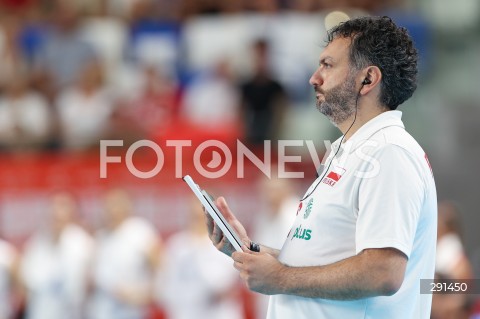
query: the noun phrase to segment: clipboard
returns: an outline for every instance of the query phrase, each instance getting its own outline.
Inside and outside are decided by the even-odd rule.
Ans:
[[[188,174],[182,178],[188,185],[199,200],[205,208],[205,209],[212,218],[216,224],[219,226],[223,233],[232,245],[236,251],[242,252],[241,245],[242,247],[243,243],[239,236],[230,224],[226,220],[213,201],[213,199],[206,191],[201,189],[193,180]]]

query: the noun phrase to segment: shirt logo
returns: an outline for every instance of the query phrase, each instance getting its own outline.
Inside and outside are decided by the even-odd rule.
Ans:
[[[308,203],[305,209],[304,215],[304,219],[307,219],[309,216],[311,212],[313,204],[313,198],[311,198]]]
[[[336,166],[329,173],[322,181],[322,183],[326,184],[332,187],[337,183],[346,171],[346,170],[340,167]]]
[[[295,232],[291,239],[292,241],[295,237],[297,239],[301,239],[307,241],[308,241],[311,239],[312,235],[312,230],[310,229],[303,229],[301,225],[295,229]]]

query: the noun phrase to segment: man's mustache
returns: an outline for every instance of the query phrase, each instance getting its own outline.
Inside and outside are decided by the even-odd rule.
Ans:
[[[322,90],[318,87],[314,87],[314,91],[317,93],[319,93],[323,95],[325,94],[323,90]]]

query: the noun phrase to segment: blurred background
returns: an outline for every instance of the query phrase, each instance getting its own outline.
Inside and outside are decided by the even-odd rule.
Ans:
[[[0,0],[0,318],[177,318],[263,318],[266,299],[244,290],[229,259],[212,250],[204,231],[201,212],[176,171],[181,163],[183,175],[189,173],[204,187],[226,198],[255,240],[279,247],[290,226],[300,196],[315,177],[314,166],[307,146],[289,148],[288,154],[300,156],[301,162],[288,165],[289,169],[305,172],[305,179],[267,179],[257,167],[247,161],[244,178],[237,178],[236,145],[237,138],[262,159],[265,140],[271,140],[273,152],[279,139],[312,140],[321,159],[326,150],[324,140],[335,140],[340,134],[315,108],[314,92],[307,83],[325,43],[326,30],[347,16],[388,15],[410,32],[420,53],[419,87],[412,98],[400,107],[407,128],[426,150],[435,174],[439,199],[438,278],[480,278],[479,192],[480,126],[479,82],[480,68],[480,3],[476,0],[441,1],[433,0],[177,0]],[[227,174],[213,181],[200,176],[193,165],[194,147],[211,138],[221,141],[234,153],[232,167]],[[133,176],[125,166],[125,155],[130,145],[143,138],[156,142],[164,150],[165,161],[161,172],[148,180]],[[478,295],[444,295],[435,297],[431,318],[480,318]],[[108,154],[122,157],[122,163],[108,164],[108,178],[100,178],[99,141],[103,139],[122,139],[123,147],[109,148]],[[149,171],[158,160],[151,148],[139,148],[132,158],[140,171]],[[192,140],[179,158],[167,140]]]

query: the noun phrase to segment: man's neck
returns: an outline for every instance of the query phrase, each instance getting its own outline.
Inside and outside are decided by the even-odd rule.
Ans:
[[[345,142],[357,131],[365,124],[372,119],[381,114],[389,110],[388,108],[382,107],[371,107],[367,108],[358,106],[360,107],[357,111],[356,119],[354,113],[346,120],[340,124],[338,124],[338,127],[345,136],[344,141]],[[353,125],[351,123],[355,120]]]

